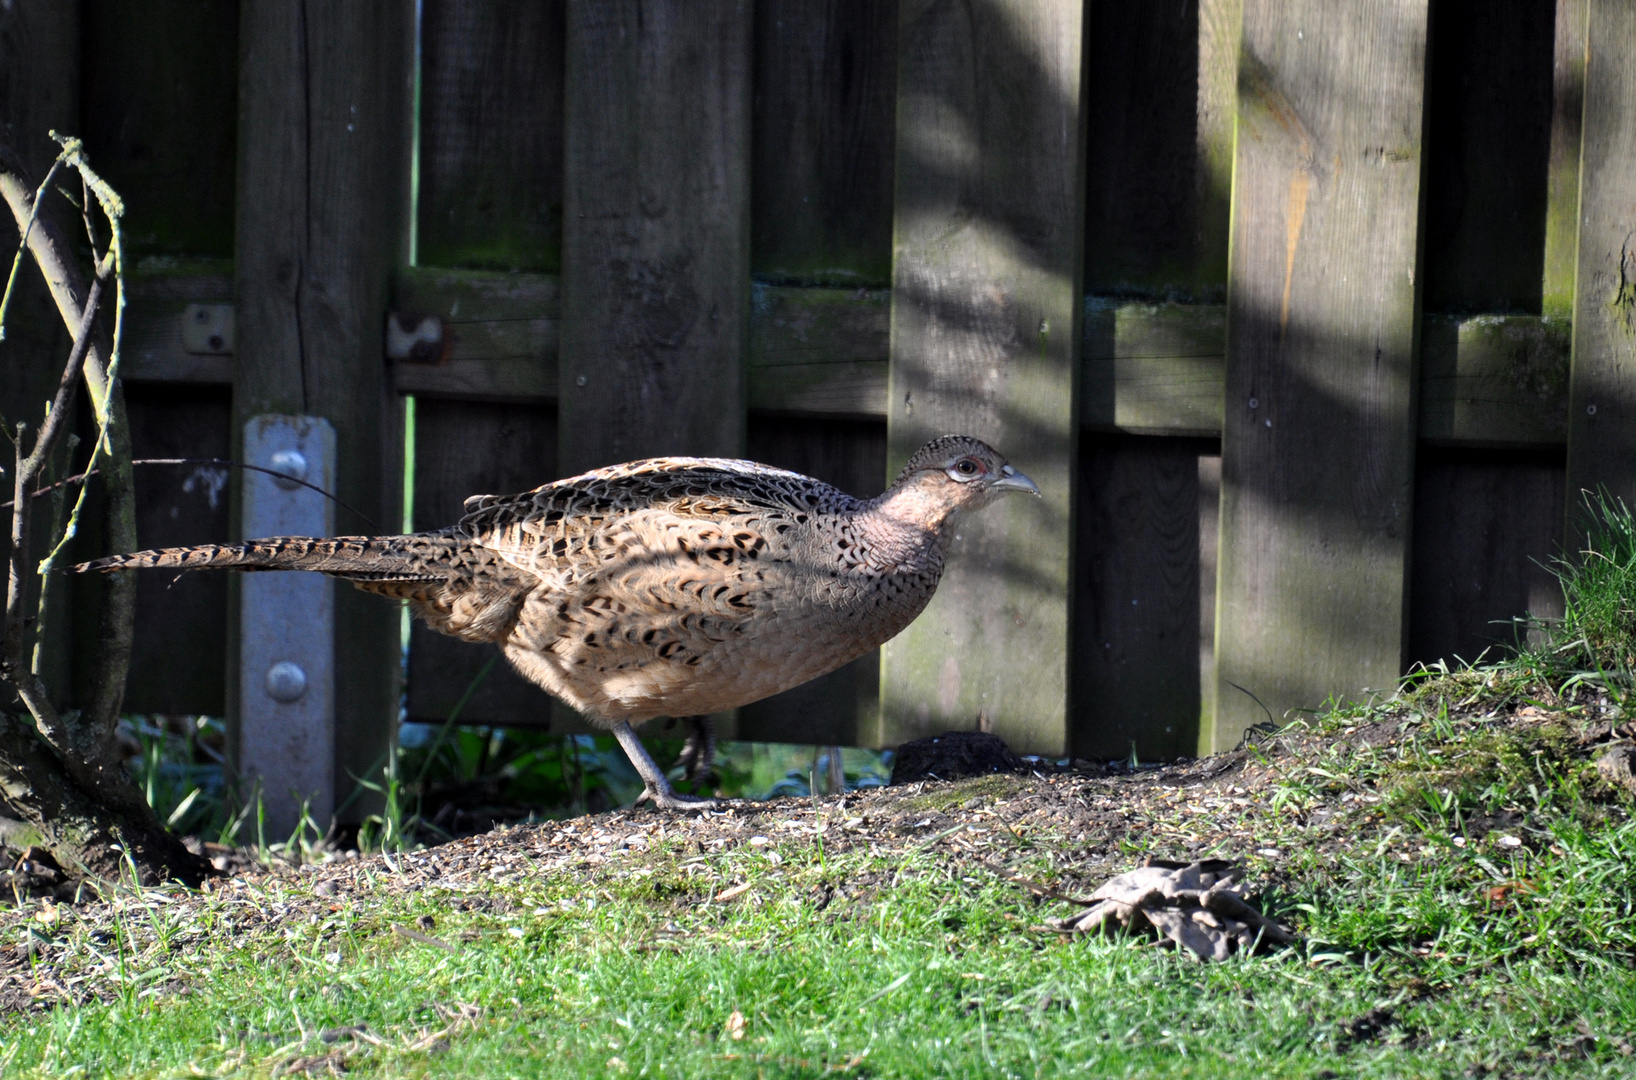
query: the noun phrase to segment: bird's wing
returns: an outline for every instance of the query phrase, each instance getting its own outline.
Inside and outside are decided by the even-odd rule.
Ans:
[[[615,558],[608,546],[619,544],[625,520],[632,515],[660,509],[683,521],[723,523],[735,519],[749,521],[763,518],[775,524],[801,517],[821,505],[826,509],[855,504],[854,499],[810,477],[745,461],[693,458],[661,458],[602,469],[510,496],[476,496],[465,501],[466,514],[456,528],[470,539],[542,578],[583,574]]]

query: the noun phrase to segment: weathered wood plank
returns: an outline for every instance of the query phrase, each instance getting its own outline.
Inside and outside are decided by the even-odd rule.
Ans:
[[[1423,321],[1420,434],[1437,442],[1502,447],[1559,445],[1565,440],[1568,321],[1548,316],[1431,316]],[[1220,431],[1224,381],[1226,308],[1221,305],[1153,304],[1092,298],[1086,300],[1080,422],[1093,431],[1214,438]],[[556,277],[413,269],[399,274],[394,308],[410,314],[439,314],[450,337],[449,358],[438,364],[397,364],[393,370],[397,392],[476,400],[541,402],[556,400],[559,303]],[[889,291],[757,286],[752,291],[747,369],[747,403],[752,410],[836,417],[886,416],[890,295]],[[182,361],[163,361],[175,332],[166,309],[138,296],[132,307],[135,377],[210,380],[227,362],[194,357],[197,375]],[[215,294],[201,284],[199,297]]]
[[[1408,657],[1411,662],[1474,660],[1486,649],[1515,645],[1518,631],[1510,620],[1531,613],[1543,617],[1561,616],[1562,592],[1549,567],[1559,554],[1564,507],[1564,473],[1561,449],[1522,451],[1433,447],[1421,450],[1416,468],[1414,543]]]
[[[1587,0],[1556,0],[1553,62],[1551,130],[1549,147],[1542,302],[1542,315],[1572,318],[1579,225],[1579,176],[1585,75]]]
[[[988,727],[1021,752],[1062,753],[1069,740],[1069,589],[1077,417],[1075,413],[1083,301],[1080,276],[1083,235],[1083,5],[1069,0],[968,6],[942,0],[904,0],[900,25],[895,253],[888,427],[890,465],[899,466],[927,439],[956,430],[990,441],[1039,484],[1043,499],[1008,498],[960,525],[949,551],[949,568],[927,612],[884,648],[882,659],[882,738],[893,743],[952,728]]]
[[[1456,314],[1479,313],[1539,314],[1545,241],[1548,163],[1552,137],[1553,2],[1493,3],[1488,0],[1437,0],[1431,7],[1429,82],[1426,94],[1426,122],[1422,291],[1424,311]]]
[[[1214,448],[1214,441],[1087,435],[1080,448],[1079,535],[1075,577],[1074,642],[1075,709],[1072,754],[1101,759],[1126,758],[1134,751],[1141,760],[1169,759],[1197,752],[1200,718],[1200,608],[1201,600],[1199,459]]]
[[[1566,439],[1569,326],[1568,319],[1515,316],[1481,316],[1465,319],[1429,316],[1423,319],[1420,390],[1420,438],[1437,442],[1508,447],[1563,444]]]
[[[748,402],[751,409],[843,416],[885,416],[891,292],[882,290],[771,287],[757,284],[752,292],[747,386]]]
[[[78,127],[80,99],[80,18],[76,6],[40,0],[0,6],[0,134],[15,149],[37,184],[44,177],[60,148],[48,137],[49,130],[72,131]],[[72,341],[35,266],[25,260],[9,310],[0,355],[5,377],[0,380],[0,413],[9,425],[20,420],[36,425],[57,384]],[[10,213],[0,213],[0,248],[14,254],[20,238]],[[9,528],[0,543],[9,546]],[[11,271],[8,255],[4,272]]]
[[[81,35],[79,6],[43,0],[26,0],[0,6],[0,136],[8,139],[36,181],[43,179],[59,149],[47,132],[77,129],[80,107]],[[72,342],[47,286],[34,266],[25,262],[15,287],[0,348],[0,415],[8,426],[21,421],[37,426],[57,385]],[[42,676],[56,701],[66,701],[71,693],[71,637],[75,630],[84,630],[99,588],[73,581],[60,583],[62,601],[55,606],[64,617],[51,619],[44,629]],[[20,241],[11,213],[0,213],[0,249],[14,254]],[[51,543],[46,530],[37,524],[32,531],[33,559],[44,559]],[[10,534],[9,526],[0,532],[0,554],[9,555]],[[11,689],[0,683],[0,701],[15,702]],[[8,457],[11,442],[3,441]]]
[[[224,716],[226,709],[228,574],[138,574],[134,645],[124,705],[126,711]],[[227,386],[190,387],[137,383],[125,389],[134,458],[228,458],[231,452],[231,400]],[[220,543],[231,534],[227,468],[197,465],[139,467],[135,472],[138,541],[143,548]]]
[[[750,342],[750,365],[770,369],[781,366],[885,361],[888,356],[891,294],[889,290],[772,287],[758,284],[752,291]]]
[[[1200,709],[1196,754],[1207,754],[1215,744],[1214,710],[1216,681],[1215,646],[1216,597],[1218,573],[1221,475],[1221,459],[1218,441],[1210,452],[1200,454],[1198,458],[1199,584],[1199,654],[1198,681],[1200,689]]]
[[[338,495],[390,531],[399,519],[399,407],[382,355],[385,314],[392,271],[407,255],[407,200],[413,38],[408,6],[311,5],[303,9],[269,0],[251,0],[242,6],[236,280],[238,344],[234,405],[236,432],[248,417],[263,413],[304,414],[326,417],[337,432]],[[335,764],[338,797],[344,804],[350,777],[378,776],[398,712],[398,612],[389,604],[342,586],[336,597],[336,705],[338,717]],[[351,801],[348,818],[370,812],[369,799]],[[341,511],[337,523],[348,531],[361,526]]]
[[[812,284],[886,285],[891,278],[891,257],[897,4],[891,0],[765,0],[756,6],[752,154],[752,269],[759,279]]]
[[[1089,292],[1220,300],[1225,284],[1231,162],[1232,96],[1240,0],[1197,0],[1171,4],[1087,4],[1087,99],[1096,103],[1087,116],[1087,197],[1085,219],[1085,282]]]
[[[190,352],[184,339],[184,316],[193,304],[231,304],[233,297],[233,270],[225,260],[200,260],[187,265],[193,273],[136,275],[129,281],[122,366],[125,381],[231,385],[234,379],[234,358],[227,354]]]
[[[482,403],[421,398],[416,401],[413,528],[436,529],[456,523],[463,514],[462,501],[470,495],[521,492],[558,478],[556,417],[554,406]],[[498,655],[494,648],[460,641],[433,631],[416,621],[411,630],[407,690],[407,713],[409,720],[441,723],[489,661]],[[552,698],[519,675],[502,657],[472,693],[461,714],[463,723],[542,726],[551,722]]]
[[[750,74],[752,7],[748,0],[571,0],[568,6],[563,327],[559,376],[560,466],[568,473],[641,457],[668,454],[738,455],[744,440],[744,361],[749,284]]]
[[[1217,595],[1215,749],[1231,748],[1247,728],[1287,712],[1393,685],[1403,663],[1415,422],[1415,287],[1427,20],[1426,0],[1356,5],[1245,0],[1223,436],[1219,591]]]
[[[211,0],[145,0],[140,5],[113,0],[90,0],[82,5],[84,62],[83,123],[70,130],[83,135],[94,165],[123,197],[126,209],[124,228],[128,254],[135,257],[161,255],[232,257],[234,239],[235,162],[238,115],[239,5]]]
[[[1636,507],[1636,172],[1630,165],[1636,158],[1636,6],[1614,0],[1589,0],[1578,263],[1574,312],[1567,457],[1568,549],[1576,550],[1582,531],[1580,492],[1599,489]]]
[[[421,154],[417,258],[422,265],[556,272],[561,266],[565,0],[523,4],[489,0],[426,0],[422,12]]]
[[[448,342],[446,357],[438,364],[395,364],[394,382],[398,392],[501,402],[541,402],[555,399],[557,393],[560,310],[559,279],[555,276],[405,268],[395,278],[393,309],[410,316],[434,315],[441,319]]]
[[[878,694],[880,665],[878,650],[826,676],[738,710],[737,738],[759,741],[868,746],[877,742]],[[751,413],[748,425],[748,456],[754,460],[813,476],[861,498],[871,498],[884,490],[886,478],[886,429],[882,420],[855,421],[802,418]]]
[[[1084,340],[1084,378],[1081,390],[1081,421],[1087,428],[1131,433],[1218,436],[1221,426],[1226,314],[1222,305],[1143,304],[1119,303],[1093,298],[1086,301]]]

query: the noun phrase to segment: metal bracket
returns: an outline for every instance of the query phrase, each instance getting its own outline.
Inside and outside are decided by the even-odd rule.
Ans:
[[[447,358],[450,342],[445,323],[436,315],[418,316],[395,312],[387,314],[385,349],[388,359],[401,363],[436,364]]]
[[[192,303],[185,308],[182,318],[182,340],[184,350],[190,354],[207,355],[232,355],[235,351],[235,309],[231,303]]]
[[[259,779],[269,835],[283,840],[299,823],[303,807],[320,829],[327,827],[334,810],[335,709],[334,704],[334,583],[317,573],[248,573],[240,580],[239,733],[240,767],[245,776]],[[328,420],[307,416],[259,415],[245,423],[244,461],[288,474],[327,490],[333,488],[335,473],[335,433]],[[243,491],[242,534],[247,540],[273,536],[327,536],[333,533],[333,503],[317,492],[284,479],[246,470]]]

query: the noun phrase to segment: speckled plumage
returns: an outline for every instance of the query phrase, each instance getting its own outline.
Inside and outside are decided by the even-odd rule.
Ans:
[[[516,495],[472,497],[459,524],[440,531],[391,537],[275,538],[245,544],[144,552],[82,564],[80,571],[152,566],[314,570],[350,580],[360,589],[402,599],[435,629],[471,641],[495,643],[524,675],[573,707],[614,727],[662,716],[689,716],[727,710],[793,687],[868,652],[906,627],[930,600],[942,573],[946,522],[955,511],[984,505],[1005,488],[1035,490],[993,450],[976,439],[949,435],[920,450],[886,494],[865,502],[809,477],[747,461],[666,457],[601,469]]]

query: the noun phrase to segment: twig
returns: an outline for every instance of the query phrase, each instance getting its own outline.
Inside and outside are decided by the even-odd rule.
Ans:
[[[253,471],[291,482],[320,494],[355,515],[377,532],[382,531],[381,526],[370,517],[323,488],[289,474],[272,469],[219,458],[166,458],[162,459],[134,459],[129,463],[134,466],[163,465],[209,465]],[[31,497],[38,498],[58,488],[82,482],[100,473],[97,468],[83,473],[68,477],[32,492]],[[12,507],[12,502],[0,504],[0,509]]]
[[[100,280],[93,284],[84,307],[75,343],[71,351],[61,382],[35,440],[32,452],[24,456],[26,425],[18,424],[15,445],[14,491],[20,493],[35,483],[48,459],[69,411],[80,368],[84,361],[101,293],[101,284]],[[0,668],[12,682],[25,672],[24,661],[28,648],[24,611],[29,577],[25,568],[29,547],[31,516],[28,500],[13,501],[3,651],[0,655]]]
[[[32,254],[67,328],[76,334],[73,352],[100,425],[92,465],[99,454],[113,458],[107,503],[110,540],[117,545],[136,544],[130,469],[118,459],[129,459],[128,433],[116,419],[123,413],[117,378],[125,299],[119,219],[124,210],[116,194],[86,165],[79,141],[53,135],[63,147],[51,176],[64,164],[74,165],[110,220],[112,236],[106,255],[99,259],[93,277],[102,281],[112,272],[116,282],[114,345],[110,349],[91,328],[96,305],[89,303],[92,292],[76,261],[74,248],[43,206],[51,181],[37,189],[27,181],[21,163],[10,149],[0,144],[0,192],[19,228],[21,249]],[[29,551],[27,543],[13,546],[9,565],[5,635],[0,659],[43,739],[54,752],[66,774],[87,791],[99,792],[111,807],[145,807],[140,795],[126,783],[111,737],[122,696],[129,663],[135,593],[134,582],[111,582],[107,591],[86,706],[70,731],[32,668],[23,667],[27,627],[21,611],[28,582],[22,561]],[[40,432],[65,423],[72,412],[65,404],[46,416]],[[19,474],[31,473],[20,440],[16,455]],[[71,536],[84,502],[83,490],[66,527]],[[38,465],[43,463],[50,446],[45,446]],[[59,543],[46,564],[63,549]]]
[[[59,155],[49,169],[45,179],[35,192],[27,222],[21,230],[18,248],[15,254],[4,292],[0,297],[0,341],[4,340],[5,319],[24,254],[27,250],[41,201],[55,175],[63,163],[63,156]],[[7,164],[0,161],[0,166]]]
[[[36,439],[34,448],[22,467],[29,471],[25,482],[33,484],[41,472],[70,411],[91,339],[91,331],[100,303],[103,286],[102,278],[93,280],[88,293],[79,326],[74,335],[74,342],[56,393],[48,408],[45,420]]]

